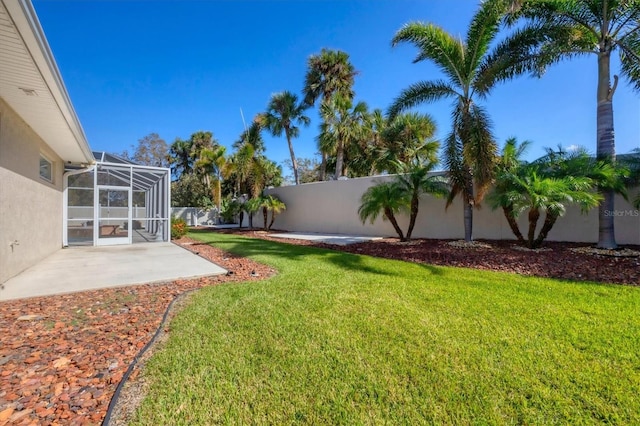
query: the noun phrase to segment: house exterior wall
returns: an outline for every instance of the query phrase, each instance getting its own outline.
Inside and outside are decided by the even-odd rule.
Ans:
[[[368,221],[363,225],[358,215],[361,197],[368,187],[391,178],[387,176],[379,176],[336,181],[320,182],[269,189],[267,193],[278,196],[286,205],[286,209],[275,218],[274,229],[305,232],[352,234],[375,236],[397,236],[390,223],[380,217],[372,224]],[[420,204],[420,209],[412,237],[419,238],[460,239],[464,237],[462,201],[458,197],[449,208],[445,211],[445,200],[423,195]],[[598,212],[596,208],[585,214],[581,214],[578,207],[570,205],[565,216],[559,218],[547,239],[551,241],[561,241],[595,243],[598,238]],[[475,239],[515,239],[501,210],[493,211],[485,202],[481,208],[474,211],[473,233]],[[616,239],[619,244],[631,244],[640,245],[640,212],[621,197],[617,196],[615,217]],[[402,213],[396,218],[404,232],[408,227],[408,215]],[[521,232],[526,235],[528,223],[525,212],[519,219]],[[542,227],[543,217],[538,223],[538,230]],[[637,188],[632,194],[637,193]]]
[[[0,284],[61,248],[62,244],[62,191],[64,163],[23,120],[0,98]],[[43,154],[52,164],[52,183],[40,178],[40,158]],[[18,245],[9,245],[16,240]]]

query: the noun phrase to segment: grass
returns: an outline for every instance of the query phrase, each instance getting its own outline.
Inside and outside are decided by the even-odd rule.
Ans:
[[[640,424],[640,288],[525,277],[512,274],[421,265],[218,234],[192,234],[198,238],[222,248],[276,267],[281,272],[275,277],[258,283],[228,284],[201,290],[172,322],[169,342],[148,362],[144,375],[152,385],[136,414],[133,424],[412,424]]]

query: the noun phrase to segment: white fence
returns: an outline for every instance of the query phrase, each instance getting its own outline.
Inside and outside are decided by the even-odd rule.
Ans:
[[[188,226],[210,225],[214,225],[218,223],[218,218],[217,209],[206,210],[204,209],[193,207],[171,207],[171,217],[176,217],[184,219],[187,223]]]
[[[360,222],[358,211],[362,194],[371,186],[390,177],[379,176],[336,181],[320,182],[269,189],[266,193],[278,196],[286,205],[286,210],[275,218],[274,228],[291,231],[366,235],[377,236],[396,236],[391,224],[379,217],[373,224]],[[420,209],[413,234],[415,238],[459,239],[464,237],[462,201],[458,198],[446,211],[444,200],[425,195],[420,202]],[[588,214],[581,214],[578,207],[570,206],[565,216],[558,220],[547,239],[553,241],[588,242],[595,243],[598,238],[598,209],[591,210]],[[476,239],[515,239],[500,209],[494,211],[485,203],[482,208],[474,210],[473,234]],[[621,197],[616,197],[616,210],[610,214],[615,215],[616,239],[619,244],[640,244],[640,212]],[[408,226],[408,214],[398,214],[398,221],[402,229],[406,230]],[[526,235],[527,213],[519,217],[520,228]],[[630,195],[635,196],[639,189],[635,189]],[[542,226],[543,218],[538,225]]]

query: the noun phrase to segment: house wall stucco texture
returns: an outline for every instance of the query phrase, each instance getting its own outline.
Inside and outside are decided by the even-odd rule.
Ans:
[[[0,100],[0,284],[61,248],[62,244],[62,207],[63,162],[46,144],[4,101]],[[52,162],[52,183],[48,182],[39,176],[41,153]],[[11,245],[16,240],[17,244]]]
[[[336,181],[320,182],[269,189],[267,193],[277,195],[286,205],[286,209],[275,218],[274,229],[302,232],[353,234],[373,236],[396,236],[391,224],[380,217],[372,224],[368,221],[364,224],[359,220],[358,211],[362,194],[372,185],[391,178],[387,176],[377,176]],[[449,208],[445,210],[445,200],[423,195],[420,204],[420,208],[412,238],[460,239],[464,237],[462,201],[458,197]],[[598,212],[596,208],[583,215],[577,206],[570,206],[565,215],[558,220],[547,238],[551,241],[561,241],[595,243],[598,238]],[[475,239],[515,239],[501,210],[493,210],[484,202],[481,208],[474,211],[473,233]],[[617,195],[615,217],[616,239],[619,244],[633,244],[640,245],[640,212],[627,201]],[[520,230],[526,235],[528,223],[526,213],[519,218]],[[401,213],[398,217],[398,221],[404,232],[408,226],[408,215]],[[543,216],[538,223],[538,231],[542,226]],[[631,195],[637,194],[637,188]]]

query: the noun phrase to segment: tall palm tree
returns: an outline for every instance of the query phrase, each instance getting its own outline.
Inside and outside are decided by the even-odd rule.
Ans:
[[[476,101],[486,97],[500,77],[501,70],[509,63],[504,56],[490,61],[493,57],[490,47],[498,33],[505,8],[502,1],[487,0],[483,2],[473,18],[464,40],[452,35],[434,24],[408,23],[397,32],[392,41],[394,46],[402,42],[410,42],[420,50],[414,62],[428,60],[436,64],[445,76],[445,80],[422,81],[414,84],[403,91],[389,108],[389,114],[392,119],[401,111],[425,102],[429,103],[443,99],[452,99],[452,129],[445,141],[445,160],[451,185],[447,207],[459,193],[463,197],[465,240],[472,241],[473,207],[481,201],[493,180],[497,149],[487,111]]]
[[[398,183],[399,182],[385,182],[369,187],[361,197],[361,204],[358,210],[359,216],[363,224],[369,219],[372,224],[382,212],[384,220],[389,220],[400,239],[405,242],[405,236],[397,221],[395,215],[401,211],[406,209],[410,202],[408,194]]]
[[[512,70],[519,72],[525,69],[538,76],[543,74],[547,66],[562,60],[579,56],[594,55],[597,59],[597,128],[596,137],[598,158],[615,161],[613,98],[618,84],[619,76],[614,74],[611,79],[611,56],[618,50],[621,66],[619,71],[636,91],[640,91],[640,2],[636,0],[510,0],[512,8],[511,22],[522,16],[526,23],[498,49],[498,54],[508,53],[524,60]],[[599,208],[599,227],[598,248],[616,248],[614,221],[614,191],[606,188],[602,192],[604,199]]]
[[[321,98],[321,104],[328,103],[334,95],[339,95],[348,99],[353,99],[354,95],[353,89],[354,79],[357,72],[349,60],[349,55],[343,51],[326,49],[324,47],[319,54],[310,56],[307,63],[307,69],[303,91],[304,97],[304,103],[308,106],[313,106],[318,99]],[[321,150],[322,162],[320,167],[319,178],[321,181],[325,180],[326,172],[327,154]]]
[[[351,144],[358,143],[360,139],[365,135],[363,125],[368,113],[368,108],[365,102],[358,102],[355,106],[350,98],[337,95],[328,102],[322,104],[320,108],[320,113],[323,121],[320,127],[320,133],[319,138],[321,151],[327,154],[335,154],[336,159],[335,168],[335,179],[345,175],[344,164],[344,156],[346,147]]]
[[[307,107],[305,104],[299,103],[296,95],[288,91],[286,91],[272,95],[266,112],[258,115],[256,119],[262,127],[267,129],[275,136],[280,137],[284,131],[289,148],[294,176],[295,184],[299,185],[298,167],[291,139],[299,136],[299,129],[296,124],[308,126],[311,120],[303,113]]]

